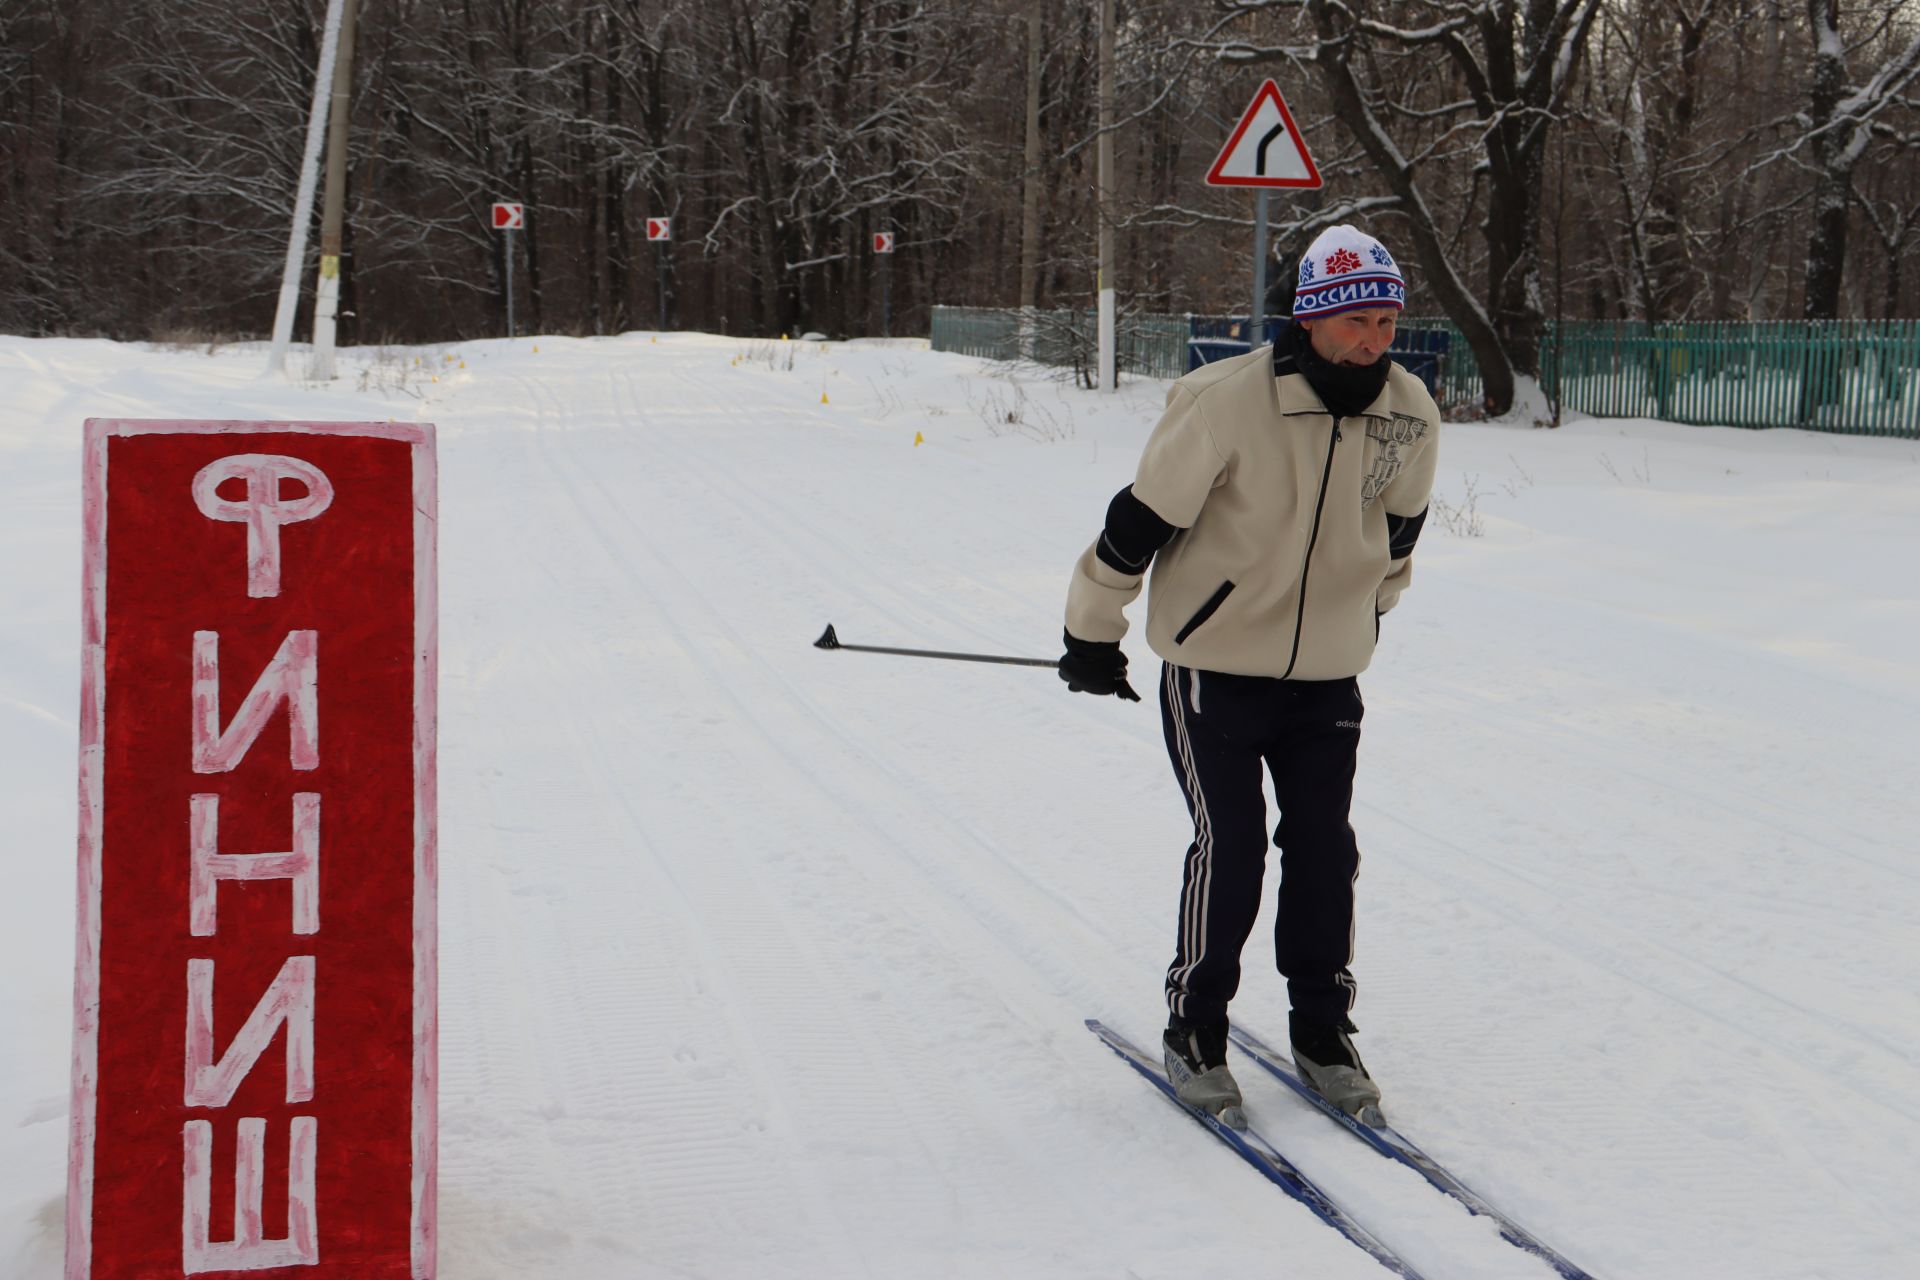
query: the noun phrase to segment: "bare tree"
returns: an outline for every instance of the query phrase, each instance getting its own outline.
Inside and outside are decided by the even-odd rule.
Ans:
[[[1877,166],[1879,191],[1858,192],[1858,205],[1880,252],[1880,298],[1863,300],[1882,315],[1890,318],[1900,313],[1905,260],[1920,243],[1920,180],[1919,145],[1910,142],[1887,149],[1887,162]]]
[[[1709,309],[1703,226],[1711,206],[1701,197],[1700,111],[1710,40],[1729,35],[1719,0],[1664,0],[1610,11],[1602,19],[1598,75],[1607,110],[1585,113],[1587,126],[1603,135],[1606,163],[1617,184],[1621,208],[1614,229],[1631,276],[1622,295],[1631,299],[1633,312],[1655,325]]]
[[[1896,34],[1897,8],[1876,6],[1880,15],[1869,36],[1850,46],[1841,31],[1841,0],[1808,0],[1809,29],[1813,44],[1811,88],[1807,103],[1805,145],[1812,149],[1814,216],[1807,243],[1804,313],[1807,318],[1834,318],[1838,312],[1856,168],[1876,130],[1920,75],[1920,29]],[[1888,46],[1884,57],[1863,82],[1849,83],[1848,58],[1855,50],[1879,42]]]
[[[72,158],[74,143],[72,108],[79,91],[76,25],[85,20],[51,0],[27,0],[0,10],[0,223],[9,229],[0,239],[0,326],[38,333],[61,326],[77,299],[61,272],[65,255],[56,252],[56,243],[65,237],[64,171]]]
[[[504,332],[506,238],[488,228],[492,200],[523,200],[530,226],[512,241],[523,326],[601,334],[655,322],[664,299],[674,325],[766,333],[878,329],[881,280],[869,236],[890,229],[896,328],[921,323],[931,302],[1012,305],[1028,253],[1036,306],[1086,307],[1094,291],[1095,0],[624,0],[385,0],[362,10],[350,144],[341,341],[445,338]],[[1700,318],[1920,311],[1915,15],[1912,7],[1754,0],[1119,0],[1116,152],[1118,282],[1123,310],[1242,311],[1252,263],[1251,201],[1200,180],[1262,75],[1278,74],[1328,186],[1275,201],[1271,242],[1290,259],[1325,224],[1384,219],[1417,293],[1462,328],[1500,407],[1537,360],[1548,263],[1569,317]],[[0,22],[0,329],[38,333],[264,333],[285,243],[325,0],[173,0],[163,7],[106,0],[6,0]],[[1040,13],[1037,161],[1028,158],[1025,97],[1034,13]],[[676,219],[669,251],[646,251],[645,217]]]
[[[1216,46],[1221,59],[1257,64],[1288,63],[1312,67],[1328,93],[1333,112],[1358,143],[1386,196],[1371,207],[1402,219],[1425,281],[1474,350],[1494,412],[1511,406],[1516,373],[1535,374],[1543,312],[1539,270],[1540,204],[1547,144],[1578,71],[1599,0],[1482,0],[1467,3],[1420,0],[1383,6],[1331,0],[1223,0]],[[1470,207],[1486,187],[1481,227],[1486,277],[1484,301],[1460,274],[1434,188],[1468,145],[1475,149]],[[1290,18],[1290,42],[1261,41],[1247,24]],[[1433,74],[1436,57],[1449,73],[1444,79]]]

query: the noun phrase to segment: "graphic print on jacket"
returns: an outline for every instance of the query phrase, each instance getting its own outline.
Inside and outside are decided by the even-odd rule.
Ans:
[[[1399,474],[1405,462],[1403,450],[1424,440],[1428,432],[1428,424],[1417,416],[1395,412],[1389,420],[1367,419],[1367,435],[1377,448],[1373,463],[1363,483],[1361,497],[1361,510],[1369,508]]]

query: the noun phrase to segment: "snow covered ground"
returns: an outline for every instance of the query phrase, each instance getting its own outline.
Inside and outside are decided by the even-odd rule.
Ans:
[[[1154,421],[1164,386],[1143,380],[1105,397],[903,342],[827,345],[648,334],[349,353],[332,389],[259,382],[262,347],[195,350],[0,338],[0,826],[0,1276],[58,1276],[67,1113],[80,559],[80,424],[85,417],[420,419],[440,425],[442,484],[442,1275],[448,1280],[807,1277],[1373,1277],[1385,1273],[1161,1100],[1081,1027],[1093,1015],[1148,1043],[1157,1035],[1186,822],[1152,707],[1071,695],[1046,671],[815,650],[828,621],[846,642],[1056,656],[1065,580]],[[1579,1264],[1618,1279],[1909,1277],[1920,1250],[1920,658],[1920,443],[1589,419],[1553,432],[1493,423],[1445,430],[1437,505],[1372,672],[1358,792],[1360,1044],[1402,1129]],[[1550,1273],[1249,1069],[1241,1071],[1257,1123],[1431,1276],[1495,1280]],[[1269,901],[1234,1014],[1256,1032],[1284,1034],[1285,992],[1271,970]],[[1126,648],[1149,683],[1155,663],[1135,631]]]

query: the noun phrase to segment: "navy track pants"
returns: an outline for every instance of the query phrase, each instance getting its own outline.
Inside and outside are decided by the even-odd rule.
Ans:
[[[1272,840],[1282,853],[1275,942],[1277,970],[1286,977],[1293,1011],[1328,1022],[1343,1019],[1353,1004],[1353,888],[1360,858],[1349,818],[1363,707],[1356,678],[1309,682],[1233,675],[1164,665],[1160,705],[1168,750],[1194,822],[1194,836],[1185,860],[1175,956],[1166,976],[1170,1012],[1199,1023],[1222,1020],[1240,982],[1240,956],[1260,908],[1267,839],[1262,767],[1271,775],[1280,815]]]

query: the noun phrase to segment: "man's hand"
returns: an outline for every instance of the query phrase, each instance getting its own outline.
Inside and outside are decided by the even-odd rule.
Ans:
[[[1096,642],[1083,640],[1063,632],[1066,650],[1058,665],[1058,674],[1071,691],[1104,696],[1110,695],[1137,702],[1141,699],[1126,680],[1128,661],[1118,642]]]

